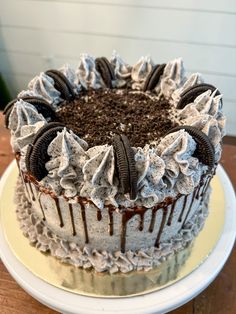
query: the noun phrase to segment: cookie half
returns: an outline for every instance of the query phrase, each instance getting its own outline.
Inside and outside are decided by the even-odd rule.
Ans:
[[[47,71],[44,73],[54,80],[54,85],[57,90],[61,93],[61,98],[62,98],[68,101],[72,101],[76,96],[74,92],[72,84],[70,82],[64,74],[58,70],[52,69]]]
[[[208,90],[212,90],[210,91],[213,92],[217,89],[216,94],[216,95],[220,95],[221,94],[217,88],[214,86],[210,84],[204,83],[200,83],[202,84],[193,85],[195,86],[190,87],[180,95],[180,99],[176,107],[178,108],[176,109],[182,109],[187,105],[191,103],[200,95]],[[222,105],[222,101],[221,99],[221,103]]]
[[[117,170],[119,178],[123,193],[125,194],[129,193],[131,201],[135,199],[137,195],[137,172],[135,167],[134,152],[127,137],[124,135],[115,135],[113,139],[113,144],[115,153]]]
[[[104,57],[100,57],[95,59],[96,70],[99,72],[106,86],[107,87],[111,89],[112,87],[112,81],[115,80],[115,75],[114,70],[111,64],[108,60],[108,59]]]
[[[3,113],[5,116],[5,124],[6,128],[8,128],[9,122],[9,117],[13,108],[14,104],[21,99],[26,102],[29,103],[34,106],[38,113],[42,114],[44,118],[48,121],[52,121],[56,120],[56,115],[54,110],[52,106],[44,99],[40,97],[34,96],[22,96],[24,97],[17,98],[8,103],[3,112]]]
[[[166,64],[162,64],[160,65],[155,65],[152,70],[147,77],[145,82],[144,85],[143,90],[145,91],[152,90],[156,87],[160,80],[160,78],[162,75],[164,71]]]
[[[28,146],[25,161],[27,170],[32,176],[36,178],[36,180],[41,181],[48,173],[47,168],[46,170],[45,164],[51,159],[47,152],[48,146],[57,135],[57,133],[62,131],[65,126],[61,124],[56,122],[52,122],[47,124],[37,132],[34,139],[32,144]]]
[[[182,126],[178,126],[170,130],[167,134],[175,132],[184,129],[188,134],[192,136],[195,141],[197,145],[196,149],[193,155],[195,157],[199,159],[199,161],[208,166],[210,171],[214,166],[215,162],[215,153],[214,148],[209,139],[207,135],[195,127],[193,126],[184,125]]]

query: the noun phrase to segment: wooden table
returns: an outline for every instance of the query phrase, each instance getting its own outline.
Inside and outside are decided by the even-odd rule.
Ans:
[[[235,247],[232,253],[222,271],[210,286],[198,296],[180,308],[171,312],[173,314],[231,314],[236,313],[236,250]],[[51,313],[49,314],[58,313],[41,304],[34,299],[25,292],[21,288],[9,274],[2,262],[0,260],[0,314],[6,314],[10,313],[15,314]],[[226,138],[224,146],[224,150],[221,163],[229,175],[229,176],[236,190],[236,138]],[[0,176],[7,166],[14,157],[13,156],[9,142],[10,136],[9,131],[4,128],[4,121],[2,113],[0,113]]]

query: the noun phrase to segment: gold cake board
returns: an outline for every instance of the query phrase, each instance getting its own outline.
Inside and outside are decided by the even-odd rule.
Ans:
[[[137,272],[131,272],[127,274],[118,274],[96,273],[93,271],[88,271],[62,263],[57,259],[47,254],[43,254],[33,246],[29,244],[29,240],[25,237],[19,227],[15,212],[16,206],[14,202],[14,191],[16,182],[18,175],[16,164],[7,179],[0,195],[0,215],[5,237],[13,253],[21,263],[37,277],[56,287],[81,295],[99,297],[126,297],[140,295],[159,290],[172,284],[187,276],[205,260],[214,248],[220,237],[224,226],[225,210],[225,200],[223,187],[218,176],[214,177],[211,183],[212,191],[210,202],[209,216],[207,218],[203,229],[198,236],[191,247],[181,251],[176,255],[168,259],[158,267],[148,272],[141,271]],[[182,259],[186,255],[186,260],[182,265],[178,264]]]

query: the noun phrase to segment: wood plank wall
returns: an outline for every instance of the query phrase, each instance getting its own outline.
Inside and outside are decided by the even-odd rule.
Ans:
[[[155,62],[165,62],[179,56],[183,57],[187,73],[196,72],[202,73],[205,81],[216,85],[224,96],[224,108],[228,121],[227,134],[236,135],[236,0],[230,0],[177,0],[95,0],[91,1],[63,0],[0,0],[0,70],[9,85],[13,95],[26,87],[29,80],[38,73],[51,67],[58,67],[67,62],[76,67],[80,52],[87,52],[96,56],[110,56],[113,49],[117,50],[122,57],[132,64],[142,55],[150,54]]]

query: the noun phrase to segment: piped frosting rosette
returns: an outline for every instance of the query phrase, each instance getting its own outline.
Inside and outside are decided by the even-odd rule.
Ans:
[[[44,165],[48,171],[48,176],[42,181],[43,185],[46,185],[56,192],[56,194],[60,194],[63,190],[66,197],[72,197],[76,196],[80,188],[81,183],[83,180],[82,166],[86,159],[86,155],[84,150],[87,146],[87,143],[75,135],[72,131],[67,131],[65,127],[61,132],[59,132],[49,145],[47,152],[51,159]]]
[[[35,107],[29,103],[22,100],[17,101],[12,110],[9,117],[9,127],[11,130],[11,144],[13,149],[15,153],[21,153],[20,166],[23,171],[27,171],[25,164],[25,158],[28,146],[31,144],[33,139],[35,135],[47,122],[43,115],[39,113]]]
[[[194,99],[194,101],[188,104],[181,110],[180,115],[180,120],[183,124],[187,124],[193,126],[197,128],[206,134],[210,140],[215,150],[215,161],[218,162],[220,158],[221,154],[221,144],[222,138],[225,134],[225,118],[222,111],[222,94],[216,95],[217,90],[212,91],[209,89],[204,92]]]
[[[114,67],[115,77],[116,79],[113,84],[115,85],[113,86],[119,88],[125,86],[127,83],[127,81],[131,80],[131,75],[132,67],[123,61],[122,59],[116,51],[113,51],[113,53],[110,61],[112,66]]]
[[[151,72],[154,65],[154,64],[150,56],[145,56],[147,57],[141,57],[139,61],[133,66],[131,73],[132,81],[133,81],[132,86],[133,89],[138,90],[142,90],[144,86],[145,81],[150,72]]]
[[[57,90],[54,85],[54,80],[43,72],[41,72],[41,73],[30,81],[28,85],[28,90],[22,92],[18,95],[19,97],[26,96],[36,96],[40,95],[56,108],[57,108],[57,104],[61,102],[62,99],[60,97],[60,91]]]

